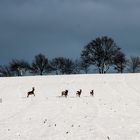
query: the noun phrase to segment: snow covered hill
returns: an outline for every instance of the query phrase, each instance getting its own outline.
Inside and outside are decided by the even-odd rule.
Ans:
[[[97,74],[91,74],[89,75],[81,75],[47,76],[21,77],[7,78],[0,78],[0,98],[3,102],[0,102],[0,140],[140,140],[140,74],[107,74],[101,75]],[[27,92],[33,89],[31,88],[35,86],[35,97],[31,95],[27,99]],[[61,92],[66,89],[68,89],[69,93],[67,98],[61,96]],[[82,88],[82,93],[80,98],[76,96],[76,91]],[[95,93],[94,97],[90,96],[89,92],[94,89]]]

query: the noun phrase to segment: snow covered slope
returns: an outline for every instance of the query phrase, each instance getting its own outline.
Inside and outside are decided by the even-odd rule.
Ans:
[[[52,76],[41,76],[27,77],[5,78],[0,78],[0,98],[3,100],[0,104],[0,140],[140,140],[140,74],[106,74],[104,75],[86,75]],[[27,92],[31,90],[35,86],[35,97],[30,95],[27,99]],[[70,90],[67,98],[61,96],[61,92],[66,89]],[[80,98],[76,96],[76,91],[82,88],[82,93]],[[94,89],[95,93],[94,97],[90,96],[89,92]]]

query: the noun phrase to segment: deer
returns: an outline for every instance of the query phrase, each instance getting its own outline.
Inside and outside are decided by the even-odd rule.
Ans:
[[[94,96],[94,90],[91,90],[90,93],[91,96]]]
[[[29,95],[34,95],[35,96],[34,92],[35,90],[34,86],[33,88],[32,86],[32,91],[30,91],[27,93],[27,97],[28,99]]]
[[[80,88],[80,90],[76,92],[76,94],[79,98],[81,95],[82,90]]]
[[[63,96],[67,97],[68,95],[68,90],[63,91],[61,92],[61,96]]]

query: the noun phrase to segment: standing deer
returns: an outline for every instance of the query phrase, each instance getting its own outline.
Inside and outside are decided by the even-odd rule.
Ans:
[[[66,91],[62,91],[61,96],[63,96],[67,97],[68,95],[68,90],[64,90]]]
[[[80,88],[80,90],[76,92],[76,94],[79,98],[81,95],[82,90]]]
[[[27,97],[28,99],[29,95],[34,95],[35,96],[34,92],[35,90],[34,86],[33,88],[32,86],[32,91],[30,91],[27,93]]]
[[[94,96],[94,90],[91,90],[90,93],[91,96]]]

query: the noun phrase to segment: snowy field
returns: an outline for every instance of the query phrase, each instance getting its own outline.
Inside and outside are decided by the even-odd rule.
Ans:
[[[107,74],[103,75],[82,75],[60,76],[41,76],[27,77],[5,78],[0,78],[0,140],[140,140],[140,74]],[[27,92],[33,89],[31,88],[35,86],[35,97],[31,95],[27,99]],[[69,93],[67,98],[61,96],[61,92],[66,89],[68,89]],[[82,93],[80,98],[76,96],[76,91],[82,88]],[[89,91],[94,89],[95,93],[94,97],[90,96]]]

